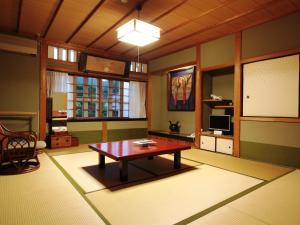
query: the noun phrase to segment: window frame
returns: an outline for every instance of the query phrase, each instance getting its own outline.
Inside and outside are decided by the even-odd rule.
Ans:
[[[48,50],[47,59],[50,61],[57,62],[55,63],[67,64],[71,65],[78,64],[79,57],[80,51],[70,48],[57,46],[55,45],[48,45]],[[60,59],[60,51],[62,51],[65,50],[66,52],[66,60]],[[70,53],[73,52],[75,61],[72,61],[70,57]],[[56,48],[57,54],[57,58],[54,57],[54,53],[54,52]],[[51,49],[53,49],[53,54],[48,52]],[[53,57],[50,57],[52,54],[53,56]],[[48,55],[50,54],[50,56]]]
[[[127,80],[122,79],[103,77],[97,76],[90,76],[78,74],[69,74],[69,76],[73,76],[73,90],[77,90],[76,89],[76,77],[83,77],[85,81],[89,78],[96,78],[98,83],[98,117],[76,117],[76,112],[77,108],[76,106],[77,92],[75,91],[73,93],[73,117],[69,118],[68,117],[68,121],[73,122],[94,121],[127,121],[125,120],[134,121],[143,121],[147,120],[147,114],[145,118],[129,118],[129,104],[128,107],[128,117],[124,117],[124,112],[123,114],[124,108],[124,82],[130,82],[130,80],[125,79]],[[102,94],[102,79],[110,81],[109,82],[109,87],[111,87],[112,80],[113,81],[119,81],[120,83],[120,116],[118,117],[103,117],[102,112],[102,105],[103,101]],[[146,93],[146,108],[147,106],[147,95]],[[139,82],[143,82],[147,83],[147,81],[137,81]],[[129,89],[128,87],[128,91],[129,93]]]

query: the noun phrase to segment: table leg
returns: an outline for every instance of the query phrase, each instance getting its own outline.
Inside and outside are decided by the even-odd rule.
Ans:
[[[99,166],[98,164],[99,168],[105,168],[105,156],[99,153]]]
[[[179,169],[181,166],[181,151],[178,151],[174,153],[174,167],[175,169]]]
[[[120,163],[120,180],[123,181],[127,181],[128,179],[128,161],[126,160],[121,160]]]

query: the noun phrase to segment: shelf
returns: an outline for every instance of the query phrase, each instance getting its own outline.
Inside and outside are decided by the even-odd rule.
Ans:
[[[232,104],[232,100],[224,100],[226,99],[221,100],[207,99],[203,99],[202,102],[206,103],[210,105],[211,105],[212,108],[221,109],[233,109],[233,105],[229,105]]]
[[[233,135],[220,135],[212,134],[214,133],[209,131],[205,131],[200,134],[204,136],[209,136],[214,137],[228,139],[233,139]]]
[[[190,137],[189,134],[178,133],[174,133],[167,131],[151,130],[149,130],[148,133],[150,135],[160,136],[161,137],[172,138],[180,140],[189,142],[193,142],[194,140],[194,138]]]
[[[11,112],[6,111],[4,112],[0,112],[0,116],[3,117],[33,117],[37,116],[37,113],[35,112],[26,112],[10,111]]]
[[[207,99],[203,99],[202,102],[215,103],[228,103],[232,102],[232,101],[228,99],[218,100],[213,99],[209,98]]]
[[[235,107],[232,105],[217,105],[219,106],[215,106],[212,108],[219,109],[232,109]]]

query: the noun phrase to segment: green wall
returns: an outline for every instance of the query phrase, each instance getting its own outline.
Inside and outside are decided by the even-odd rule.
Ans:
[[[195,112],[176,112],[167,110],[167,73],[160,75],[160,73],[156,73],[151,76],[152,86],[152,130],[169,130],[169,120],[174,121],[180,121],[181,125],[181,132],[189,134],[194,132],[195,128]],[[234,35],[230,35],[206,43],[201,46],[201,56],[203,67],[206,67],[221,64],[233,63],[234,57],[233,53],[234,47]],[[155,71],[159,69],[163,70],[163,69],[182,64],[188,62],[196,60],[196,48],[194,47],[171,54],[151,61],[149,63],[150,67],[150,71]],[[233,76],[220,76],[218,75],[213,77],[214,87],[213,92],[209,91],[210,94],[215,92],[219,95],[225,95],[226,98],[233,95],[224,84],[223,82],[230,82],[230,88],[233,84]]]
[[[194,111],[190,112],[174,111],[167,111],[167,75],[165,74],[161,76],[159,75],[151,75],[152,87],[152,125],[151,129],[156,130],[169,131],[169,119],[173,122],[179,121],[181,124],[181,132],[183,133],[190,134],[194,132],[195,126],[195,115]]]
[[[186,49],[185,49],[166,56],[161,57],[150,61],[149,64],[149,72],[152,72],[157,71],[163,69],[181,64],[192,62],[195,62],[196,60],[196,48],[194,47]]]
[[[300,124],[298,123],[265,122],[251,121],[241,121],[241,157],[256,160],[269,162],[277,164],[281,164],[289,166],[300,167],[300,140],[299,136],[300,132]]]
[[[163,130],[162,125],[161,111],[165,113],[166,109],[164,108],[162,108],[162,98],[161,100],[163,93],[162,95],[163,90],[162,81],[163,77],[159,74],[155,74],[150,76],[150,79],[152,83],[151,88],[152,86],[151,94],[152,92],[152,96],[151,103],[152,101],[151,114],[151,129],[154,130]]]
[[[208,67],[218,65],[234,63],[234,46],[235,48],[234,41],[234,35],[229,35],[212,41],[201,44],[201,67]]]
[[[1,70],[0,79],[0,111],[7,111],[30,112],[36,112],[37,114],[33,121],[33,130],[38,131],[38,123],[39,101],[39,67],[38,60],[36,56],[14,53],[0,51],[0,66]],[[27,122],[14,120],[7,123],[11,124],[12,129],[24,130],[29,128]]]
[[[172,122],[180,121],[181,125],[181,132],[188,134],[193,133],[195,128],[195,116],[194,112],[183,112],[167,111],[167,71],[163,75],[159,72],[155,74],[152,74],[150,78],[152,83],[152,106],[151,113],[152,119],[151,130],[158,130],[169,131],[169,120],[174,121]],[[195,62],[196,58],[196,49],[197,48],[193,47],[165,56],[156,59],[149,62],[149,68],[150,72],[153,71],[161,70],[172,67],[178,65],[190,62]]]
[[[127,139],[143,138],[147,137],[147,121],[107,121],[107,127],[108,141],[124,140]],[[102,141],[102,121],[93,121],[89,122],[68,122],[68,131],[74,136],[78,137],[81,144],[88,143],[94,143]]]
[[[299,139],[300,129],[300,124],[298,123],[261,122],[249,121],[241,121],[241,157],[290,166],[300,167],[300,143]],[[242,57],[247,58],[269,53],[298,48],[300,47],[300,32],[299,28],[300,20],[300,13],[298,12],[260,25],[246,30],[242,32]]]
[[[252,57],[269,53],[298,48],[300,47],[300,31],[299,27],[300,21],[300,13],[298,12],[260,25],[243,31],[242,34],[242,58],[244,59]]]
[[[300,144],[299,140],[300,128],[300,123],[288,123],[268,122],[242,121],[241,126],[241,157],[246,158],[291,166],[300,167]],[[299,27],[300,21],[300,11],[292,14],[242,31],[242,57],[243,59],[269,53],[299,48],[300,46],[300,31]],[[181,121],[182,125],[190,131],[194,128],[194,113],[176,113],[167,111],[166,102],[166,76],[153,75],[151,78],[152,82],[152,129],[168,130],[168,124],[166,123],[169,119]],[[234,35],[230,35],[208,42],[201,44],[201,66],[206,67],[234,63]],[[233,81],[234,77],[232,74],[228,76],[214,76],[211,81],[206,83],[210,86],[204,87],[204,93],[209,94],[211,86],[213,93],[232,99],[233,95]],[[181,51],[154,60],[149,63],[152,67],[154,71],[176,65],[179,65],[190,60],[189,56],[180,54],[186,51]],[[210,113],[209,110],[203,109],[206,113]],[[215,111],[212,113],[220,113]]]

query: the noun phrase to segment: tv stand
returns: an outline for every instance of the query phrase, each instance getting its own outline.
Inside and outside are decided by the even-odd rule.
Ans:
[[[233,136],[231,135],[217,135],[210,131],[206,131],[201,133],[201,137],[200,148],[206,150],[228,154],[232,155],[233,153]]]

